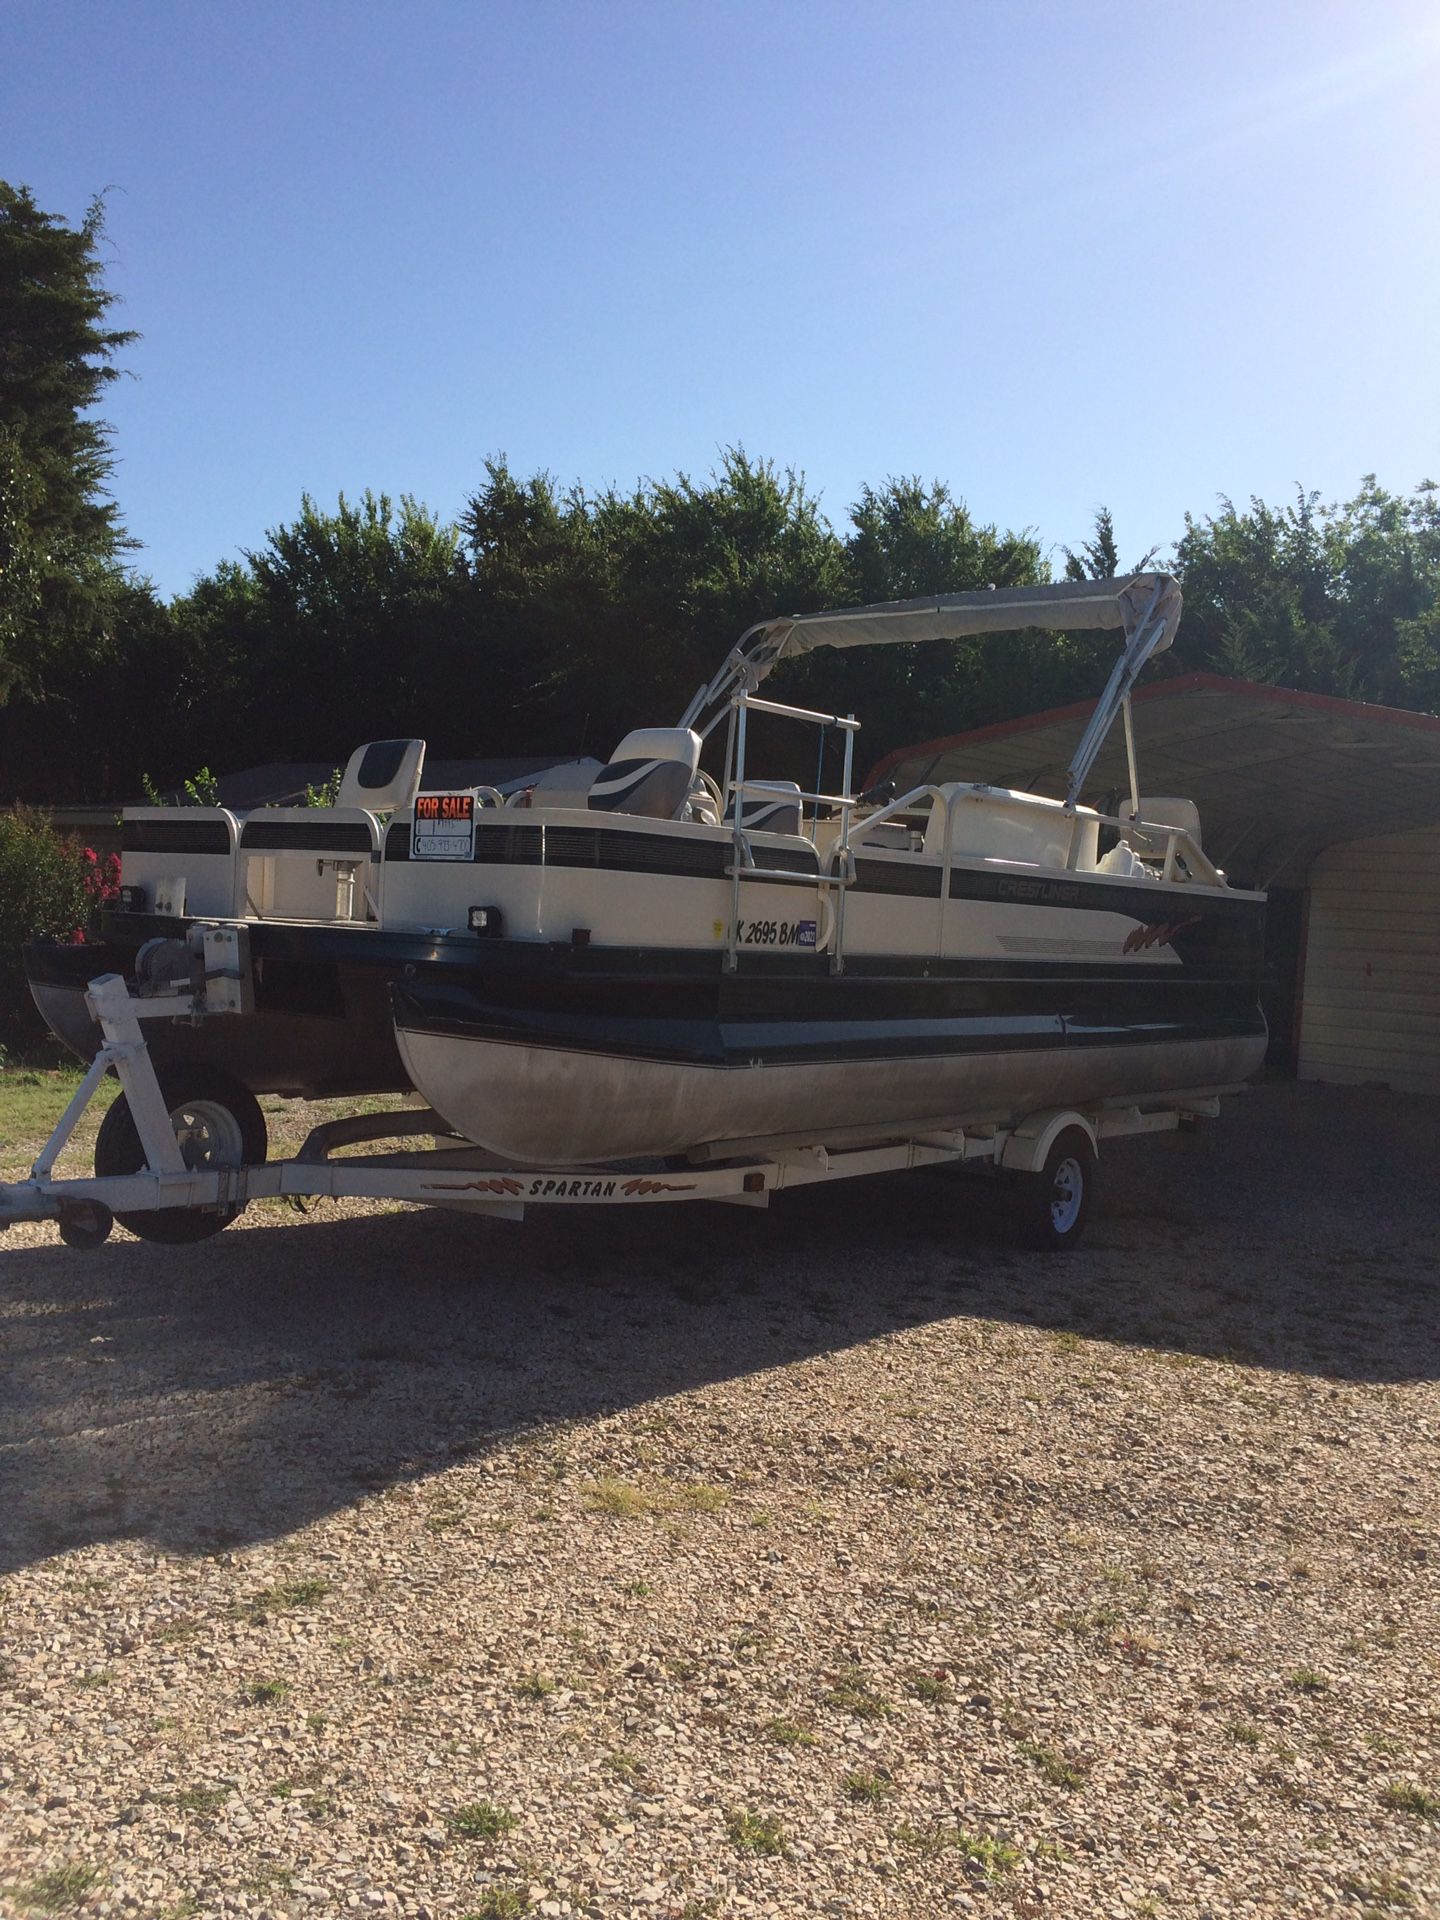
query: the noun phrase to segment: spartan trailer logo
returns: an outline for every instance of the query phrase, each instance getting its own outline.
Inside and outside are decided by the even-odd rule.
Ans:
[[[1199,922],[1202,916],[1196,914],[1180,921],[1155,923],[1138,926],[1132,930],[1124,942],[1122,951],[1127,954],[1172,944],[1180,933]]]

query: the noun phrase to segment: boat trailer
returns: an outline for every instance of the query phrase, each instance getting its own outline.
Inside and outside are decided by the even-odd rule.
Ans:
[[[117,1217],[144,1237],[196,1240],[221,1229],[254,1199],[348,1198],[400,1201],[519,1221],[529,1206],[649,1205],[699,1199],[764,1208],[775,1191],[890,1171],[943,1166],[984,1168],[1006,1178],[1020,1200],[1027,1241],[1042,1248],[1073,1245],[1084,1223],[1095,1157],[1103,1139],[1188,1129],[1217,1116],[1221,1096],[1243,1090],[1237,1086],[1186,1089],[1137,1100],[1038,1111],[1019,1121],[968,1118],[963,1127],[932,1118],[911,1127],[843,1130],[820,1140],[789,1137],[716,1142],[667,1161],[554,1168],[515,1166],[456,1136],[442,1117],[427,1107],[349,1116],[316,1126],[294,1158],[255,1163],[193,1150],[166,1101],[142,1030],[143,1021],[229,1018],[253,1012],[246,931],[233,926],[196,924],[186,934],[187,971],[177,976],[173,949],[156,979],[105,974],[90,982],[85,1000],[104,1040],[25,1181],[0,1184],[0,1231],[18,1222],[54,1220],[66,1245],[93,1249],[105,1242]],[[53,1169],[106,1075],[113,1070],[120,1082],[144,1163],[135,1171],[56,1179]],[[176,1215],[207,1214],[176,1235],[146,1234],[145,1215]],[[342,1149],[418,1136],[436,1141],[430,1148],[346,1155]]]

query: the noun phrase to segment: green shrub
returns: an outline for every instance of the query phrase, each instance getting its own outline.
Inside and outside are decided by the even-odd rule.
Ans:
[[[112,880],[111,868],[72,837],[58,832],[46,815],[24,808],[0,814],[0,1054],[25,1052],[43,1040],[46,1031],[27,988],[19,949],[26,940],[48,937],[67,940],[85,932]]]

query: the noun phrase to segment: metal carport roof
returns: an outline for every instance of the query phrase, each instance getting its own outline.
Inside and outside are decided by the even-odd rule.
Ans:
[[[1153,681],[1133,695],[1141,793],[1192,798],[1200,808],[1205,848],[1235,879],[1256,885],[1300,885],[1315,855],[1338,840],[1398,831],[1440,821],[1440,717],[1201,673]],[[1063,797],[1066,769],[1094,703],[1085,702],[894,750],[873,767],[866,785],[891,776],[901,791],[923,784],[963,779]],[[1094,805],[1112,791],[1128,793],[1123,734],[1117,725],[1094,763],[1083,798]]]

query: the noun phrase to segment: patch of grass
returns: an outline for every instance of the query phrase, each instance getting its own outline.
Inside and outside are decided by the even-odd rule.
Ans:
[[[291,1690],[288,1683],[280,1680],[255,1681],[245,1687],[243,1697],[250,1705],[269,1706],[280,1704],[289,1698]]]
[[[1383,1757],[1390,1758],[1398,1758],[1403,1750],[1401,1744],[1392,1737],[1382,1733],[1366,1732],[1363,1737],[1366,1745],[1370,1750]]]
[[[889,1702],[881,1695],[870,1689],[863,1669],[854,1666],[843,1669],[837,1677],[836,1683],[823,1697],[823,1704],[851,1714],[861,1719],[877,1719],[887,1717],[891,1710]]]
[[[903,1821],[895,1830],[895,1837],[900,1844],[913,1850],[932,1855],[947,1851],[957,1851],[969,1863],[979,1867],[987,1879],[996,1879],[1020,1863],[1022,1856],[1019,1848],[994,1836],[973,1834],[964,1829],[937,1825],[918,1827]]]
[[[484,1801],[468,1804],[457,1809],[446,1818],[451,1830],[463,1839],[494,1840],[513,1830],[518,1824],[517,1817],[509,1811]]]
[[[917,1698],[931,1704],[943,1704],[953,1702],[955,1695],[947,1674],[942,1669],[932,1672],[919,1671],[912,1675],[909,1682],[909,1691]]]
[[[279,1582],[261,1591],[237,1607],[237,1612],[254,1622],[273,1612],[304,1608],[316,1604],[331,1592],[331,1583],[322,1577],[312,1576],[289,1581]]]
[[[270,1891],[288,1892],[293,1885],[294,1875],[293,1870],[269,1863],[252,1874],[243,1884],[243,1891],[253,1895],[262,1895]]]
[[[1323,1693],[1330,1689],[1330,1682],[1326,1676],[1316,1670],[1308,1668],[1299,1668],[1286,1676],[1285,1685],[1292,1691],[1309,1694]]]
[[[32,1145],[37,1149],[48,1137],[82,1078],[82,1069],[67,1067],[0,1067],[0,1139],[19,1162],[28,1157],[24,1150]],[[100,1085],[83,1120],[80,1139],[87,1137],[118,1092],[118,1083],[108,1077]]]
[[[627,1598],[643,1599],[649,1597],[653,1590],[649,1582],[639,1579],[634,1581],[627,1583],[623,1590]]]
[[[882,1770],[863,1768],[847,1773],[842,1780],[842,1787],[849,1798],[857,1803],[880,1804],[894,1792],[894,1783],[890,1775]]]
[[[1226,1724],[1225,1732],[1234,1743],[1253,1748],[1260,1745],[1262,1737],[1260,1729],[1251,1724],[1237,1721],[1232,1721]]]
[[[99,1878],[99,1868],[79,1863],[68,1863],[40,1873],[33,1881],[5,1890],[14,1896],[20,1906],[43,1912],[63,1912],[75,1909],[96,1884]]]
[[[455,1508],[444,1508],[432,1513],[424,1522],[425,1530],[435,1535],[456,1527],[460,1525],[464,1517],[463,1511]]]
[[[732,1809],[726,1816],[727,1830],[732,1841],[740,1850],[764,1856],[783,1856],[786,1851],[786,1839],[782,1825],[776,1816],[757,1814],[749,1809]]]
[[[546,1698],[557,1691],[557,1683],[551,1676],[537,1670],[526,1674],[515,1686],[515,1692],[523,1698],[538,1699]]]
[[[618,1518],[635,1518],[653,1511],[653,1500],[643,1489],[615,1478],[607,1477],[582,1488],[582,1497],[586,1506],[592,1511],[606,1514]]]
[[[231,1789],[227,1786],[201,1787],[197,1786],[183,1789],[166,1798],[165,1803],[181,1811],[207,1816],[217,1811],[230,1797]]]
[[[1106,1604],[1084,1610],[1067,1610],[1056,1616],[1056,1626],[1079,1637],[1095,1633],[1113,1632],[1123,1624],[1125,1616],[1120,1609]]]
[[[479,1905],[471,1908],[460,1920],[513,1920],[529,1911],[529,1896],[526,1890],[512,1886],[493,1885],[483,1890],[479,1898]]]
[[[1368,1915],[1411,1909],[1415,1904],[1414,1897],[1408,1885],[1396,1875],[1386,1870],[1374,1877],[1348,1876],[1340,1881],[1341,1891],[1362,1903]]]
[[[1059,1842],[1048,1839],[1041,1839],[1036,1844],[1034,1850],[1036,1859],[1059,1864],[1065,1864],[1071,1861],[1074,1857],[1068,1848]]]
[[[784,1746],[795,1748],[815,1747],[819,1742],[815,1733],[789,1719],[781,1717],[769,1720],[764,1730],[771,1739]]]
[[[88,1671],[77,1677],[75,1684],[80,1689],[96,1689],[105,1687],[111,1684],[114,1678],[113,1670],[105,1668]]]
[[[722,1510],[729,1504],[731,1496],[728,1490],[719,1486],[702,1482],[689,1482],[678,1487],[673,1496],[676,1506],[688,1511],[712,1513]]]
[[[1379,1796],[1381,1804],[1389,1809],[1402,1811],[1427,1819],[1440,1819],[1440,1796],[1410,1782],[1392,1781],[1383,1788]]]
[[[646,1769],[639,1757],[625,1749],[617,1749],[605,1756],[602,1762],[603,1766],[618,1777],[627,1781],[633,1781],[644,1776]]]
[[[1034,1764],[1048,1784],[1071,1791],[1079,1790],[1086,1783],[1086,1768],[1067,1759],[1064,1755],[1051,1747],[1030,1742],[1022,1742],[1018,1750]]]
[[[326,1715],[318,1713],[310,1713],[306,1719],[306,1728],[313,1735],[319,1735],[328,1727],[329,1721]]]

